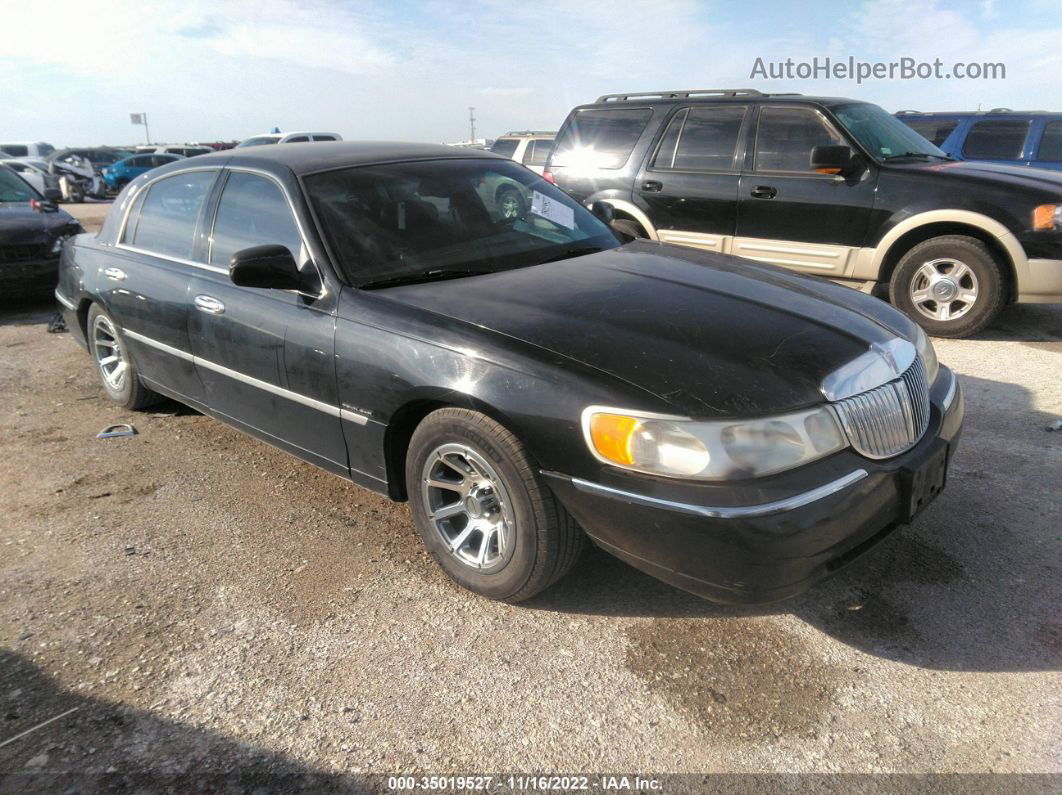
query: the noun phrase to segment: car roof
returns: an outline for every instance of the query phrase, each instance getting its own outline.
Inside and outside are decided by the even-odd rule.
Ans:
[[[380,163],[417,160],[482,158],[487,159],[507,159],[483,150],[457,149],[445,145],[381,141],[339,141],[287,144],[279,146],[237,148],[198,156],[193,160],[197,168],[209,164],[255,167],[273,171],[284,167],[298,175],[334,169]]]
[[[914,110],[906,110],[898,111],[895,115],[900,119],[909,118],[939,118],[994,117],[1062,117],[1062,112],[1057,112],[1037,110],[1033,111],[1022,111],[998,108],[986,111],[932,111],[926,112]]]
[[[603,95],[593,102],[580,105],[576,109],[654,105],[721,103],[747,104],[751,102],[762,104],[815,104],[827,107],[849,104],[873,104],[862,100],[840,97],[813,96],[796,93],[765,93],[752,89],[697,89],[695,90],[647,92]]]

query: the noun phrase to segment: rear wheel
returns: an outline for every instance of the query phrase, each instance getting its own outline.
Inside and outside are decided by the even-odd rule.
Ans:
[[[97,304],[92,304],[87,319],[87,336],[90,352],[95,363],[98,374],[109,399],[124,408],[136,410],[150,406],[162,399],[160,395],[144,385],[129,354],[126,340],[116,322]]]
[[[448,407],[429,414],[414,431],[407,454],[406,481],[415,522],[425,544],[441,568],[458,584],[482,596],[510,602],[521,602],[549,587],[571,569],[586,544],[582,531],[552,495],[522,445],[511,432],[482,413]]]
[[[913,247],[898,263],[890,283],[890,300],[932,335],[940,337],[965,337],[980,331],[993,320],[1002,308],[1005,300],[1004,279],[1001,265],[984,242],[968,236],[948,235],[929,239]]]

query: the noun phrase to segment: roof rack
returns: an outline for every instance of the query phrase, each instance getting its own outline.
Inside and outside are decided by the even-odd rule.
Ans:
[[[744,96],[768,96],[755,89],[747,88],[740,88],[736,89],[701,89],[610,94],[603,95],[597,99],[597,103],[624,101],[636,99],[660,98],[658,99],[690,98],[705,96],[735,97]]]
[[[516,131],[510,131],[499,137],[534,135],[556,135],[558,131],[552,130],[520,130]]]

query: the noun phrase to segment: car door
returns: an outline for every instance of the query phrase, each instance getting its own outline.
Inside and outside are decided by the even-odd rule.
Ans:
[[[227,171],[214,212],[209,235],[203,242],[206,266],[192,284],[189,295],[188,332],[210,409],[261,437],[285,447],[323,467],[345,474],[349,470],[340,422],[334,363],[335,294],[324,289],[283,186],[271,176],[236,169]],[[308,276],[304,292],[234,286],[228,275],[228,261],[237,250],[265,244],[286,245]]]
[[[752,152],[739,182],[737,232],[732,249],[734,254],[832,278],[847,275],[855,263],[856,251],[863,245],[874,199],[877,171],[870,163],[856,176],[848,178],[814,172],[810,165],[811,150],[820,145],[851,145],[826,116],[814,107],[789,105],[765,105],[759,110]]]
[[[736,225],[738,188],[748,106],[728,103],[713,103],[678,108],[669,120],[664,132],[635,182],[636,203],[644,208],[661,241],[677,243],[714,251],[727,252]]]
[[[193,364],[187,327],[188,293],[197,268],[194,253],[206,206],[206,200],[219,173],[217,169],[201,169],[169,175],[143,186],[133,199],[112,255],[100,259],[97,281],[101,298],[127,337],[140,373],[148,381],[189,402],[200,403],[204,395],[203,386]]]

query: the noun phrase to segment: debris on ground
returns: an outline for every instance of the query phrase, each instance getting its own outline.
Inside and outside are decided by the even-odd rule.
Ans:
[[[96,437],[98,439],[103,439],[129,437],[137,435],[137,431],[131,424],[118,424],[105,427]]]

